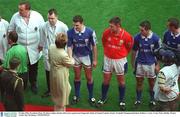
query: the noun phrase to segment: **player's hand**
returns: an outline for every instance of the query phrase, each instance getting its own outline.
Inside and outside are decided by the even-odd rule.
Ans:
[[[164,87],[163,92],[167,95],[171,92],[171,88],[169,87]]]
[[[95,69],[97,65],[97,61],[93,61],[93,66]]]

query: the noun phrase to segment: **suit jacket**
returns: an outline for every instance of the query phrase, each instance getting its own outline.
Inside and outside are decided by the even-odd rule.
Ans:
[[[24,86],[23,81],[20,77],[18,77],[17,73],[13,72],[15,71],[7,70],[5,70],[1,73],[0,78],[1,93],[3,97],[3,99],[2,100],[4,104],[5,108],[5,110],[10,111],[22,111],[24,107],[24,100],[23,91],[24,91],[23,84]]]

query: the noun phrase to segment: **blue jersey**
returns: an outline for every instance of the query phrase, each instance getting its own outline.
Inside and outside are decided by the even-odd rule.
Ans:
[[[89,55],[91,56],[92,54],[92,46],[95,46],[96,44],[96,37],[95,33],[91,28],[85,27],[84,28],[82,32],[78,32],[73,28],[69,30],[68,29],[67,35],[68,33],[68,42],[67,46],[69,47],[73,47],[73,55],[77,56],[78,57],[83,57]]]
[[[175,50],[180,52],[180,33],[176,35],[175,35],[171,32],[168,30],[164,33],[163,41],[163,45],[164,43],[165,47],[170,47],[170,49]]]
[[[155,49],[158,49],[160,46],[160,38],[154,33],[152,33],[147,37],[142,36],[139,32],[134,38],[134,43],[133,50],[138,52],[136,58],[136,62],[141,64],[150,65],[155,63],[156,61],[155,55],[153,54]]]

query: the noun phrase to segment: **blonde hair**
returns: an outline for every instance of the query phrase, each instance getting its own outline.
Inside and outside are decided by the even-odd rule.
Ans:
[[[59,33],[56,37],[55,43],[57,48],[65,48],[67,41],[67,35],[63,33]]]

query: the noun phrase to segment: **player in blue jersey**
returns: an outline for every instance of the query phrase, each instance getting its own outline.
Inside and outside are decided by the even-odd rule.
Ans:
[[[143,82],[145,77],[149,78],[148,79],[149,85],[150,101],[150,105],[154,106],[155,104],[154,97],[154,93],[153,89],[156,75],[156,71],[160,70],[159,69],[159,65],[154,54],[154,51],[160,47],[160,39],[156,34],[151,31],[151,25],[149,21],[145,20],[140,23],[140,33],[137,34],[134,38],[134,44],[132,54],[132,60],[131,58],[132,65],[135,70],[136,80],[136,98],[135,105],[140,105],[141,103],[141,98],[143,87]]]
[[[180,51],[180,35],[179,20],[176,18],[169,18],[168,21],[167,25],[168,29],[164,34],[163,39],[163,46],[165,46],[165,47],[179,51]]]
[[[80,99],[80,94],[81,76],[81,70],[83,66],[85,72],[85,76],[87,80],[87,86],[89,94],[89,99],[90,104],[95,104],[95,99],[93,96],[93,84],[92,71],[92,67],[96,67],[97,63],[97,53],[96,40],[96,36],[95,31],[88,27],[87,27],[84,25],[82,16],[78,15],[77,15],[73,17],[73,23],[74,27],[73,28],[68,30],[67,35],[68,33],[68,45],[67,43],[68,48],[68,52],[69,56],[74,58],[75,62],[74,69],[74,78],[75,96],[73,97],[72,104],[76,104]]]
[[[164,33],[163,40],[163,47],[167,48],[173,51],[175,54],[178,60],[180,59],[180,30],[179,26],[180,28],[179,20],[176,18],[169,18],[167,22],[167,24],[168,30]],[[177,63],[178,67],[180,65],[180,61],[178,61]],[[180,72],[180,66],[179,68],[179,74]],[[179,77],[179,83],[180,81],[180,75]]]

